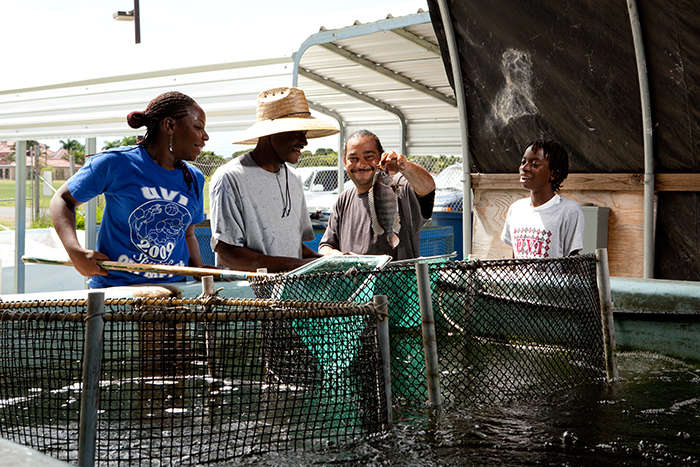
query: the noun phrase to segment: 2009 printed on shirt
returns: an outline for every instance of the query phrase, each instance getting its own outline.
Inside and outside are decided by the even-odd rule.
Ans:
[[[151,244],[149,240],[145,238],[141,238],[137,246],[141,251],[146,252],[151,258],[160,259],[167,259],[172,252],[175,246],[174,242],[169,242],[164,245]]]

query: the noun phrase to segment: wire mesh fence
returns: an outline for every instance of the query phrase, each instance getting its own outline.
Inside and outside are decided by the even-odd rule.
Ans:
[[[446,404],[485,404],[549,394],[605,375],[602,329],[596,279],[596,260],[594,254],[575,257],[540,260],[511,260],[433,263],[429,265],[430,299],[434,313],[442,396]],[[250,283],[257,296],[290,300],[303,299],[316,295],[327,301],[365,301],[377,294],[388,296],[391,351],[391,381],[394,406],[421,407],[427,399],[426,373],[420,304],[414,265],[388,265],[381,271],[356,269],[343,272],[324,272],[304,275],[253,279]]]
[[[301,177],[308,208],[312,211],[329,212],[339,193],[338,186],[338,156],[335,153],[303,156],[295,168]],[[462,191],[462,158],[458,156],[427,156],[409,156],[409,160],[420,165],[433,175],[436,185],[435,211],[454,211],[459,212],[463,210]],[[346,172],[343,169],[343,188],[347,189],[353,186]]]
[[[270,450],[312,449],[376,433],[387,428],[387,410],[377,337],[378,314],[372,304],[321,304],[213,299],[107,300],[104,318],[104,344],[100,376],[95,461],[101,465],[158,463],[162,465],[216,463]],[[30,446],[69,462],[77,460],[85,309],[85,301],[0,303],[0,436]]]

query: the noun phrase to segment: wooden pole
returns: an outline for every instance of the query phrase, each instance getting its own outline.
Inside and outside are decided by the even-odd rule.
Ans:
[[[97,261],[98,265],[106,270],[134,271],[145,272],[151,272],[198,277],[211,276],[218,279],[246,280],[250,277],[261,276],[267,276],[267,274],[256,272],[250,272],[219,269],[153,264],[125,263],[114,261]],[[67,260],[56,260],[45,258],[23,256],[22,261],[26,263],[72,266],[72,262]]]
[[[614,352],[615,348],[615,339],[613,315],[613,305],[611,293],[607,249],[604,248],[600,249],[596,249],[597,280],[602,323],[604,354],[606,367],[606,374],[608,383],[618,378],[618,374]]]

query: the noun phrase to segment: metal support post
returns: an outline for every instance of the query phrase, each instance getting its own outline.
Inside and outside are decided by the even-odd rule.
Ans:
[[[206,322],[205,327],[205,344],[207,363],[209,371],[209,375],[212,379],[216,377],[216,364],[215,353],[216,331],[216,324],[211,322]],[[202,288],[202,294],[200,297],[203,299],[214,295],[214,281],[213,276],[205,276],[201,278]],[[205,310],[207,313],[211,311],[210,307],[206,305]]]
[[[604,353],[606,369],[606,374],[608,382],[612,381],[618,378],[618,374],[614,352],[615,348],[615,337],[613,315],[613,305],[611,293],[607,249],[596,249],[597,281],[601,314],[603,337]]]
[[[428,387],[429,405],[434,409],[441,409],[441,402],[440,373],[438,364],[437,347],[434,316],[432,306],[432,300],[430,287],[429,270],[429,265],[424,263],[416,263],[416,272],[419,298],[422,321],[422,332],[424,351],[426,366],[426,375]]]
[[[99,395],[99,385],[103,348],[104,310],[104,292],[89,292],[88,297],[82,367],[82,383],[80,417],[78,465],[82,467],[90,467],[94,466],[96,439],[97,414]]]
[[[644,163],[643,226],[643,277],[648,279],[653,277],[655,251],[654,236],[654,181],[655,183],[653,136],[653,122],[651,108],[651,99],[642,29],[636,0],[627,0],[627,4],[635,54],[639,88],[642,119]]]
[[[26,218],[26,141],[17,141],[15,147],[15,249],[15,270],[14,268],[15,293],[19,294],[25,292],[25,266],[21,258],[25,252]]]
[[[86,203],[85,214],[85,248],[92,250],[96,250],[97,230],[97,196]],[[86,140],[86,154],[96,154],[96,138],[91,137]]]
[[[38,221],[40,217],[40,148],[38,145],[34,145],[32,149],[33,149],[33,177],[32,181],[33,193],[32,197],[33,201],[33,220]]]
[[[391,374],[391,367],[390,344],[388,320],[388,305],[387,296],[383,295],[375,295],[373,298],[373,303],[376,311],[380,316],[377,322],[377,333],[379,346],[381,354],[384,383],[385,402],[387,410],[387,422],[389,428],[393,425],[392,403]]]
[[[472,254],[472,210],[471,167],[471,156],[469,150],[469,131],[465,92],[462,78],[458,47],[447,0],[438,0],[438,7],[444,28],[452,72],[453,82],[458,111],[461,139],[461,144],[463,160],[463,260]]]

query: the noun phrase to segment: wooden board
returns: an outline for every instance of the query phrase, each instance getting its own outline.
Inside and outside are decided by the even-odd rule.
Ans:
[[[593,190],[608,191],[644,191],[643,174],[625,173],[573,173],[568,176],[562,186],[564,190],[575,191],[589,191]],[[700,191],[700,173],[660,173],[655,175],[654,187],[655,191],[680,191],[691,192]],[[471,173],[472,186],[475,190],[480,189],[487,189],[516,190],[520,189],[519,177],[518,173]]]
[[[643,192],[638,190],[630,191],[578,191],[562,190],[561,194],[574,200],[583,205],[605,206],[611,208],[608,223],[608,255],[611,276],[641,277],[643,272]],[[528,191],[521,189],[474,189],[474,215],[473,256],[484,259],[509,258],[513,255],[510,247],[502,243],[500,236],[510,204],[518,199],[528,196]]]

